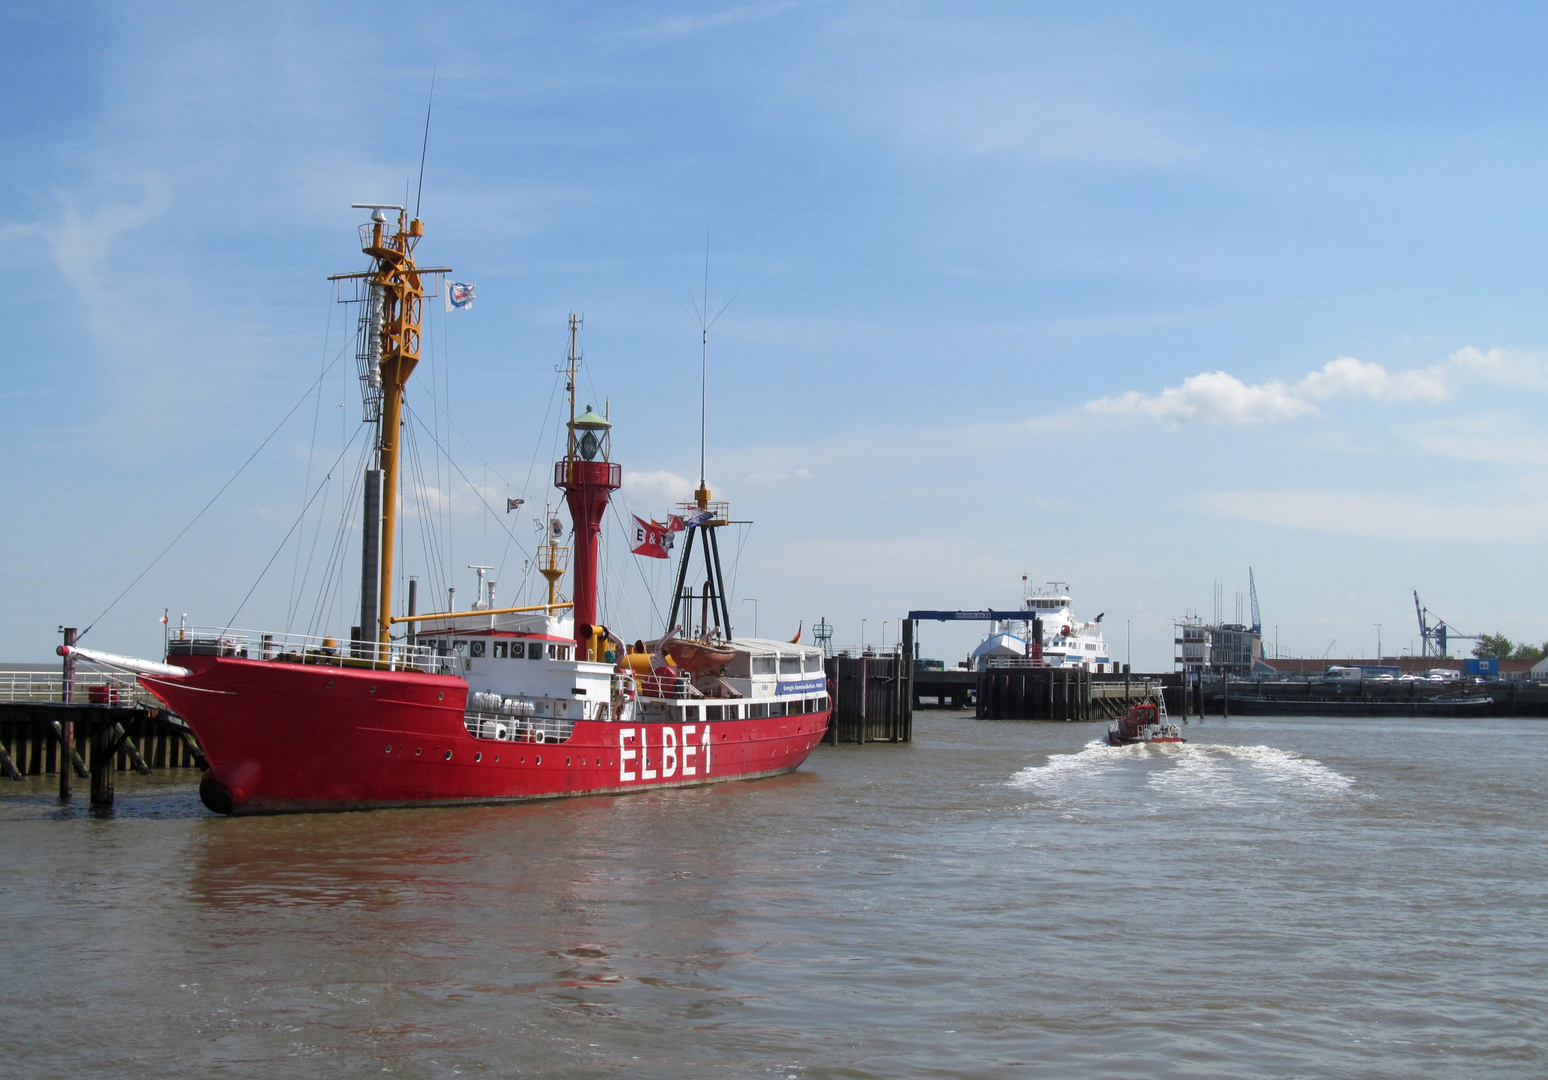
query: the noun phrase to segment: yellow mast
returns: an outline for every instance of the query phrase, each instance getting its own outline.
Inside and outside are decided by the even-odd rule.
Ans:
[[[378,262],[371,283],[381,288],[382,308],[380,368],[383,398],[378,448],[383,490],[377,660],[387,660],[390,635],[403,396],[406,384],[419,360],[423,294],[420,274],[411,255],[424,230],[420,219],[408,220],[406,209],[399,212],[396,232],[387,237],[383,221],[373,222],[370,243],[362,249]]]
[[[422,275],[451,273],[447,267],[419,268],[412,255],[423,232],[423,223],[417,216],[411,220],[403,207],[356,203],[355,207],[373,209],[371,224],[361,226],[362,250],[375,261],[371,270],[330,276],[331,281],[353,279],[364,283],[366,296],[380,295],[379,357],[375,361],[382,399],[377,424],[376,458],[382,484],[380,517],[379,582],[375,632],[369,627],[361,627],[362,637],[376,638],[375,659],[386,661],[392,623],[391,608],[397,518],[403,399],[407,382],[419,361],[424,290]],[[395,228],[389,229],[386,209],[399,212]]]

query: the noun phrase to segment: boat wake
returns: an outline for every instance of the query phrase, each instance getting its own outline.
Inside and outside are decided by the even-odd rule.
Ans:
[[[1007,785],[1058,800],[1109,801],[1111,781],[1126,776],[1143,779],[1145,789],[1184,802],[1232,805],[1337,797],[1350,792],[1356,781],[1313,759],[1278,747],[1190,743],[1137,745],[1117,748],[1096,739],[1076,753],[1051,755],[1045,762],[1019,770],[1006,781]]]

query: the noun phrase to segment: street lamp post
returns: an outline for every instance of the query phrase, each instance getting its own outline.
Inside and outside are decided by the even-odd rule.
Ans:
[[[861,637],[862,639],[861,644],[862,650],[863,652],[866,644],[866,632],[865,634],[866,619],[862,619],[862,632]]]
[[[744,598],[742,602],[750,602],[754,604],[755,613],[754,616],[754,636],[756,639],[759,635],[758,630],[758,602],[757,598]]]
[[[881,643],[881,648],[884,653],[886,649],[885,638],[888,620],[882,620]]]

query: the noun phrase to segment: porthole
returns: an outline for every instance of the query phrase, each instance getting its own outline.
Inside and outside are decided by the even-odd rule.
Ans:
[[[444,692],[438,692],[437,699],[442,701],[444,698]]]
[[[572,765],[572,760],[569,756],[566,759],[567,768]]]
[[[535,764],[540,765],[541,763],[541,756],[537,756],[535,759]]]
[[[447,750],[444,755],[444,761],[451,761],[453,754],[451,750]]]
[[[368,686],[368,692],[375,693],[377,688],[375,683]]]
[[[326,688],[331,689],[334,687],[334,680],[329,680],[326,684]]]
[[[482,756],[481,752],[477,752],[475,755],[475,763],[481,762]]]
[[[385,748],[385,752],[389,754],[392,752],[392,747],[389,743]]]
[[[422,754],[422,748],[416,748],[415,755],[418,756]]]

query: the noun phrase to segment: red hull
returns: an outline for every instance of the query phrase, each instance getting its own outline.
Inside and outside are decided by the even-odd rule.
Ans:
[[[572,735],[562,743],[512,742],[473,738],[462,722],[468,684],[452,676],[269,662],[209,656],[177,657],[193,673],[182,679],[142,676],[140,682],[185,720],[197,735],[211,767],[200,790],[207,804],[224,813],[265,813],[500,802],[696,785],[789,773],[802,764],[827,730],[829,713],[698,723],[576,721]]]

